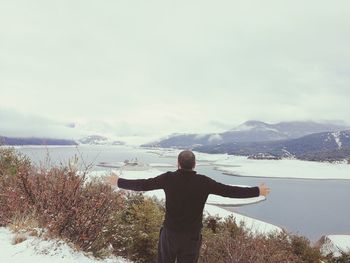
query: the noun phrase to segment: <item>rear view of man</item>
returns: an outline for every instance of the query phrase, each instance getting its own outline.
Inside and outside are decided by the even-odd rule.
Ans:
[[[197,262],[201,245],[202,237],[201,232],[203,211],[208,195],[211,194],[234,198],[245,198],[256,197],[260,195],[268,196],[270,189],[263,184],[258,187],[239,187],[222,184],[206,176],[198,174],[194,170],[196,162],[194,153],[187,150],[181,152],[178,156],[178,170],[171,172],[167,172],[156,177],[148,179],[130,180],[119,178],[116,176],[107,178],[107,182],[120,188],[138,191],[146,191],[158,189],[164,189],[166,197],[166,211],[164,223],[160,231],[157,263],[174,263],[176,259],[178,263],[193,263]]]

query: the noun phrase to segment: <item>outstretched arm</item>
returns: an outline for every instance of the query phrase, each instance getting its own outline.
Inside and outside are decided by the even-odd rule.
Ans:
[[[113,170],[111,176],[107,177],[104,181],[112,186],[117,186],[120,188],[137,191],[146,191],[165,188],[164,187],[164,178],[165,174],[160,175],[156,177],[147,179],[137,179],[133,180],[120,178],[119,177]]]
[[[265,184],[262,184],[258,187],[246,187],[232,186],[220,183],[215,181],[216,180],[208,179],[209,193],[210,194],[220,195],[221,196],[235,198],[246,198],[257,197],[260,195],[266,196],[269,194],[270,190]]]

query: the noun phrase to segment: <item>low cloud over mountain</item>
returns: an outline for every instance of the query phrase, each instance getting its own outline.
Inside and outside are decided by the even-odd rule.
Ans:
[[[236,142],[249,142],[272,141],[296,138],[314,133],[346,130],[350,126],[330,123],[306,122],[282,122],[274,124],[271,124],[259,121],[248,121],[226,132],[206,134],[179,134],[169,135],[168,137],[143,145],[149,147],[163,147],[186,148],[190,148],[208,145],[213,145]]]

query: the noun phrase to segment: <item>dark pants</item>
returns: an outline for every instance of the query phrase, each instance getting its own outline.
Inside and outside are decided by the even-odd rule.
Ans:
[[[202,237],[201,233],[196,234],[182,233],[178,233],[171,231],[165,227],[162,227],[160,231],[158,247],[158,252],[157,263],[174,263],[176,259],[178,263],[195,263],[198,261],[199,253],[202,241]]]

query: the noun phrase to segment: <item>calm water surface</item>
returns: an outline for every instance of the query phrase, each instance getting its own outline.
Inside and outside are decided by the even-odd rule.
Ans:
[[[218,181],[225,183],[250,185],[254,186],[264,182],[272,189],[271,193],[266,201],[257,204],[253,204],[239,207],[229,208],[233,211],[274,224],[287,229],[290,232],[306,236],[313,241],[317,241],[322,235],[329,234],[350,234],[350,209],[349,205],[350,197],[350,180],[312,180],[290,179],[258,178],[240,177],[225,175],[209,166],[198,166],[196,170],[200,173],[208,175]],[[48,154],[53,162],[57,164],[61,163],[66,164],[68,159],[75,155],[84,160],[85,164],[103,162],[116,162],[137,157],[140,161],[148,163],[165,163],[176,164],[176,157],[161,158],[157,155],[138,148],[113,146],[79,146],[79,148],[73,147],[33,147],[19,148],[19,150],[25,154],[34,162],[43,162]],[[95,169],[107,169],[103,168],[95,167]],[[169,170],[169,168],[159,170]]]

